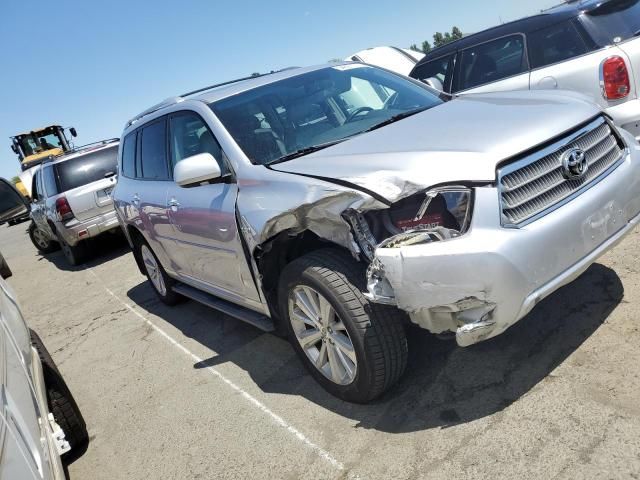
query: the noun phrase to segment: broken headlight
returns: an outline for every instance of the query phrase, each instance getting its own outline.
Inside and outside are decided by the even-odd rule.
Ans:
[[[345,212],[344,216],[351,225],[355,240],[366,258],[370,261],[375,257],[375,250],[378,246],[385,247],[442,241],[458,237],[466,232],[470,226],[473,200],[473,189],[462,186],[446,186],[432,189],[399,201],[387,209],[362,213],[352,210]]]
[[[432,189],[420,195],[410,197],[397,203],[389,209],[387,218],[385,220],[385,227],[392,233],[397,234],[418,231],[426,231],[444,229],[455,231],[459,235],[463,234],[468,230],[471,219],[472,197],[472,190],[466,187],[454,186],[449,186]]]

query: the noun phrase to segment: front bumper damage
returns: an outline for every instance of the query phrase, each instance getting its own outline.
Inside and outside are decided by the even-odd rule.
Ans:
[[[534,222],[519,229],[509,229],[501,227],[498,189],[491,187],[476,188],[474,214],[469,232],[457,238],[407,245],[400,241],[387,241],[377,247],[368,272],[368,297],[375,302],[394,305],[407,312],[414,323],[436,334],[454,331],[459,346],[469,346],[498,335],[528,314],[537,303],[561,287],[573,281],[601,256],[614,246],[640,222],[640,149],[636,144],[618,168],[572,201]]]

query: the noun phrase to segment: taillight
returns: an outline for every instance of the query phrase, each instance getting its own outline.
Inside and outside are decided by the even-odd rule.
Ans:
[[[629,73],[625,62],[623,58],[619,56],[614,56],[605,60],[602,65],[602,87],[604,97],[609,100],[617,100],[625,98],[629,95],[631,90]]]
[[[73,218],[73,213],[71,208],[66,198],[64,196],[57,199],[55,205],[56,211],[58,215],[61,220],[65,220]]]

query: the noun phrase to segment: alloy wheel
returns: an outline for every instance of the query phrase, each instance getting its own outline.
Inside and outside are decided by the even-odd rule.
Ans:
[[[154,287],[160,295],[165,296],[167,292],[164,280],[159,266],[152,252],[146,245],[142,245],[141,250],[141,255],[145,268]]]
[[[344,386],[354,382],[357,372],[357,359],[353,343],[345,326],[335,310],[324,296],[312,288],[300,284],[291,290],[288,302],[289,318],[297,340],[310,361],[324,376],[336,384]]]
[[[33,237],[38,247],[42,249],[47,249],[49,245],[49,241],[44,233],[39,228],[35,228],[33,231]]]

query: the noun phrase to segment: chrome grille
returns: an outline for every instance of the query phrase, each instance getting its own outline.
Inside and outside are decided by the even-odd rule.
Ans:
[[[498,172],[503,225],[515,227],[529,222],[580,193],[616,166],[623,156],[623,152],[613,131],[604,119],[600,118],[583,129],[543,150],[505,167]],[[568,180],[563,176],[562,156],[565,152],[578,147],[585,152],[589,167],[584,177],[576,180]]]

